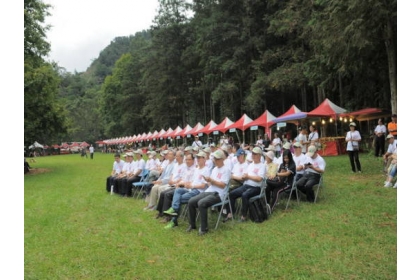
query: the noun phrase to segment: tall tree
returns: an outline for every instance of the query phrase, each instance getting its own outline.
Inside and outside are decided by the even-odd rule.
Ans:
[[[24,21],[25,25],[24,34],[24,136],[25,145],[29,145],[35,141],[46,143],[60,139],[60,135],[66,132],[67,126],[66,114],[63,106],[59,103],[57,98],[59,81],[58,73],[58,68],[44,61],[44,57],[50,52],[50,46],[46,40],[46,31],[49,27],[43,25],[45,18],[48,14],[48,9],[50,6],[38,0],[24,0]]]

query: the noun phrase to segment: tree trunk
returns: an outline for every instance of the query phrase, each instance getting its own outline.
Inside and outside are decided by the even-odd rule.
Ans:
[[[386,38],[385,42],[388,59],[389,78],[390,86],[390,93],[391,97],[390,100],[392,113],[397,114],[397,68],[396,64],[397,58],[396,60],[397,54],[396,37],[394,32],[392,23],[389,17],[386,28]]]

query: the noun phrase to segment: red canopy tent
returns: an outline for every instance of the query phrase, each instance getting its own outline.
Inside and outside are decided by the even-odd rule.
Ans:
[[[385,110],[380,108],[367,108],[347,113],[344,113],[340,114],[340,117],[351,117],[357,119],[358,121],[362,121],[376,119],[387,117],[388,117],[392,114],[389,110]]]
[[[195,133],[199,135],[201,133],[210,134],[211,130],[212,129],[218,125],[212,120],[208,123],[208,124],[201,129],[196,131]]]
[[[248,124],[251,123],[253,121],[248,115],[244,113],[240,119],[226,128],[226,129],[230,129],[233,128],[238,129],[244,131],[251,126]]]
[[[74,142],[70,145],[69,146],[70,148],[75,147],[79,147],[80,145],[76,142]]]
[[[174,130],[170,133],[167,135],[167,137],[174,138],[176,137],[174,136],[182,131],[182,128],[179,126],[177,126],[175,130]]]
[[[191,130],[192,130],[192,128],[188,123],[185,128],[178,133],[177,133],[174,135],[176,139],[179,135],[181,137],[185,137],[187,133]]]
[[[162,137],[164,138],[168,138],[169,136],[173,131],[173,129],[171,128],[169,128]]]
[[[336,117],[340,114],[346,112],[346,109],[342,108],[331,102],[327,97],[318,107],[311,111],[306,115],[309,117]]]
[[[245,112],[240,119],[226,128],[228,130],[235,129],[235,132],[237,128],[238,129],[242,131],[243,141],[245,141],[245,130],[249,128],[250,127],[249,123],[250,123],[253,121]],[[239,135],[237,134],[239,141]]]
[[[225,133],[228,129],[227,127],[233,124],[233,120],[232,122],[228,117],[225,117],[225,118],[221,123],[214,127],[210,129],[209,128],[209,132],[220,131],[223,133]]]
[[[198,122],[195,127],[191,129],[188,133],[188,135],[196,135],[197,133],[197,131],[201,130],[204,126],[199,122]]]
[[[254,126],[261,126],[265,128],[265,133],[271,138],[270,128],[274,123],[273,119],[277,118],[273,115],[267,110],[265,110],[265,112],[259,117],[247,125],[249,125],[249,127]]]
[[[162,128],[160,132],[158,133],[157,138],[159,139],[163,138],[163,135],[167,132]]]
[[[60,147],[64,149],[70,148],[69,147],[68,143],[64,142],[65,143],[62,143]]]

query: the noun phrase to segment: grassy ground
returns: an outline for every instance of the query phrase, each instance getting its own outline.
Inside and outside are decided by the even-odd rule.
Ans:
[[[352,279],[397,279],[397,190],[383,187],[384,176],[381,172],[382,162],[371,155],[361,154],[362,174],[352,174],[347,156],[326,157],[327,171],[324,177],[325,187],[317,204],[301,202],[299,206],[294,202],[288,210],[277,209],[264,223],[226,223],[204,236],[185,232],[188,222],[181,220],[179,227],[169,230],[163,230],[164,224],[154,218],[155,212],[143,212],[145,201],[109,195],[105,190],[105,179],[111,171],[113,155],[96,153],[94,160],[83,158],[78,155],[64,155],[37,158],[37,162],[30,164],[38,174],[25,175],[24,240],[25,255],[24,265],[25,279]],[[210,226],[215,225],[216,215],[211,214]]]

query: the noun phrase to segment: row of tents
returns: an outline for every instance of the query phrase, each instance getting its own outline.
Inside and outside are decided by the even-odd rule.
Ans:
[[[214,134],[230,132],[235,132],[237,129],[243,132],[248,129],[255,130],[259,127],[263,127],[266,133],[270,135],[270,129],[275,123],[280,127],[285,126],[287,122],[295,123],[300,120],[314,118],[331,118],[335,120],[338,118],[351,118],[360,120],[367,120],[371,118],[377,118],[391,114],[379,108],[369,108],[349,113],[347,113],[347,110],[336,105],[327,98],[316,108],[309,112],[303,112],[293,104],[284,114],[277,117],[273,116],[267,109],[262,115],[253,121],[247,114],[243,114],[241,118],[235,122],[226,117],[219,125],[212,120],[207,125],[203,125],[199,122],[193,127],[188,125],[182,129],[179,125],[174,129],[170,128],[167,130],[161,129],[158,133],[157,129],[153,132],[144,133],[136,135],[109,139],[101,141],[104,144],[110,145],[149,141],[159,139],[176,139],[193,136],[213,133]]]
[[[91,145],[86,142],[74,142],[71,144],[64,142],[60,145],[56,144],[50,146],[41,144],[36,141],[27,148],[32,149],[30,150],[38,148],[45,149],[53,148],[51,149],[63,149],[80,148],[85,148],[90,146]]]

